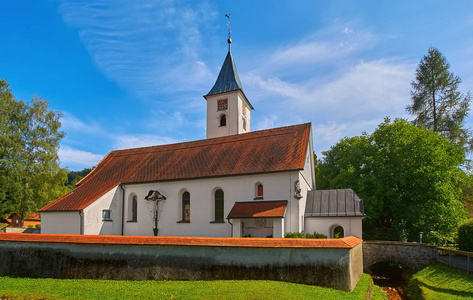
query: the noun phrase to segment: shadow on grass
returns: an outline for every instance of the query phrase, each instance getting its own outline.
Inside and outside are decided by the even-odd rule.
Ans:
[[[457,296],[462,297],[469,298],[473,297],[473,292],[459,291],[451,289],[441,288],[426,284],[426,283],[421,282],[417,282],[417,284],[419,287],[423,287],[439,293],[448,294],[453,296]]]

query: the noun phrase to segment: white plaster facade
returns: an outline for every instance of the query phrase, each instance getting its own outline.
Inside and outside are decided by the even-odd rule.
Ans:
[[[362,221],[363,217],[305,217],[305,226],[306,232],[311,233],[317,232],[325,235],[329,238],[334,238],[334,230],[337,226],[341,226],[343,228],[344,236],[354,236],[362,239]]]
[[[81,216],[82,212],[78,211],[59,211],[53,212],[41,213],[41,233],[46,234],[81,234]]]

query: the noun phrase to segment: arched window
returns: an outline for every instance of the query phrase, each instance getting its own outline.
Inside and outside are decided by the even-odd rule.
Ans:
[[[257,197],[263,197],[263,186],[261,183],[257,185]]]
[[[224,221],[224,194],[223,190],[219,189],[215,191],[215,221]]]
[[[258,182],[255,185],[255,196],[254,200],[259,200],[263,199],[263,195],[264,191],[262,183]]]
[[[190,193],[186,191],[182,195],[182,221],[190,221]]]
[[[343,238],[344,236],[344,230],[342,226],[338,225],[337,226],[333,228],[333,238]]]
[[[137,221],[137,197],[136,195],[132,198],[131,209],[131,221]]]
[[[136,222],[137,220],[137,197],[133,192],[130,196],[129,194],[128,207],[128,222]]]
[[[220,117],[220,126],[226,126],[226,115],[224,114],[223,113]]]

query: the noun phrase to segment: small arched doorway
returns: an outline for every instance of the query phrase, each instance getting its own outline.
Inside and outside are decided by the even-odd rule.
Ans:
[[[338,225],[333,225],[331,229],[331,238],[343,238],[345,234],[344,232],[344,228],[342,226]]]

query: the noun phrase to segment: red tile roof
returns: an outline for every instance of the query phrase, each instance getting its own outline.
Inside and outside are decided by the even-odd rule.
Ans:
[[[192,179],[227,176],[277,172],[303,169],[309,139],[310,123],[253,132],[242,134],[176,144],[112,151],[82,180],[76,189],[42,208],[39,212],[56,211],[75,211],[83,209],[120,183],[136,183]]]
[[[227,218],[229,219],[244,218],[284,218],[288,201],[283,201],[263,201],[241,202],[236,202],[232,208]]]
[[[202,246],[227,247],[250,247],[273,248],[352,248],[361,243],[362,240],[354,236],[338,239],[303,239],[281,238],[214,238],[192,237],[155,237],[133,236],[83,235],[40,234],[7,233],[0,233],[0,241],[31,242],[60,243],[99,244],[145,245],[149,245]]]
[[[24,220],[35,221],[40,221],[40,214],[36,213],[32,213],[25,217]],[[10,219],[19,218],[19,214],[18,213],[14,213],[10,215],[7,220]]]

